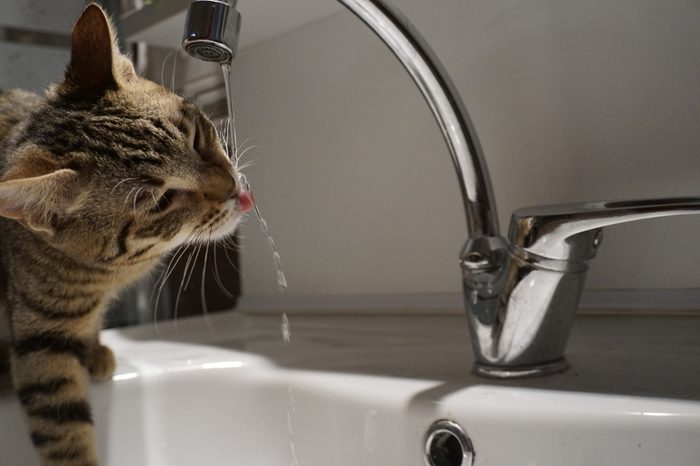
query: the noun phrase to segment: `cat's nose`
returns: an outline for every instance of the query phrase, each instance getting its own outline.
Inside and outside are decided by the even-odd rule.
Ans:
[[[213,202],[222,203],[227,201],[236,195],[239,190],[237,181],[227,173],[229,172],[221,170],[209,170],[208,176],[203,177],[201,181],[201,189],[205,199]]]

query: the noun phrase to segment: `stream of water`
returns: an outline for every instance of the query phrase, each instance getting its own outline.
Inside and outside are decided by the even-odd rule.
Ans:
[[[227,144],[229,151],[229,155],[234,166],[238,167],[239,158],[238,149],[238,144],[235,127],[235,116],[233,96],[231,81],[231,68],[229,64],[222,64],[222,69],[227,99],[227,106],[229,121],[229,130],[225,132],[228,139]],[[278,289],[285,292],[288,286],[280,255],[275,241],[269,231],[269,227],[258,206],[257,201],[254,204],[254,211],[262,232],[266,237],[268,245],[272,252],[272,256],[276,273]],[[246,190],[252,195],[251,187],[245,175],[241,174],[241,181]]]

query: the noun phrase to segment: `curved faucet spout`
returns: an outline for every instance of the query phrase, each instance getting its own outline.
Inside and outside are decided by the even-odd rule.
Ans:
[[[466,214],[467,228],[470,237],[500,237],[496,206],[487,167],[477,135],[460,95],[442,65],[426,42],[405,16],[382,0],[338,0],[371,28],[398,58],[415,82],[432,110],[447,144],[457,173]]]
[[[371,28],[399,59],[414,80],[434,114],[447,145],[457,172],[466,213],[467,227],[470,237],[460,255],[465,303],[475,359],[474,372],[483,376],[503,378],[536,376],[556,373],[567,368],[564,352],[579,304],[589,263],[597,251],[602,239],[602,228],[608,225],[662,216],[700,214],[700,198],[621,202],[604,202],[522,209],[513,214],[508,241],[500,236],[496,208],[490,180],[476,132],[458,92],[444,69],[422,37],[402,14],[382,0],[337,0]],[[231,35],[213,33],[240,23],[240,16],[226,23],[224,11],[231,6],[221,0],[193,0],[183,44],[192,55],[204,59],[228,59],[236,49]],[[207,25],[224,25],[217,29]]]

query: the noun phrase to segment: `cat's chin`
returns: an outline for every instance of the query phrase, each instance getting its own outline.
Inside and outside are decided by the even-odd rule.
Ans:
[[[221,224],[221,225],[214,229],[206,240],[207,241],[217,241],[230,236],[234,233],[236,229],[239,225],[244,217],[244,214],[237,211],[235,211],[226,218]]]
[[[201,238],[201,241],[206,242],[217,241],[232,235],[241,222],[241,221],[252,208],[252,202],[250,197],[239,197],[228,200],[223,206],[227,214],[210,227],[209,234]]]

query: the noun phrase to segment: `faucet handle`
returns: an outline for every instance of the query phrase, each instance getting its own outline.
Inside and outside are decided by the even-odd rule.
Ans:
[[[550,374],[564,370],[568,366],[563,356],[584,285],[589,262],[595,255],[602,239],[602,229],[606,226],[665,216],[700,214],[700,197],[584,203],[524,208],[517,211],[512,216],[508,242],[494,238],[472,238],[466,243],[462,256],[463,287],[475,359],[474,372],[482,376],[504,378]]]
[[[670,216],[700,214],[700,197],[675,198],[621,201],[606,201],[533,207],[520,209],[513,213],[510,224],[509,241],[516,254],[542,260],[567,261],[585,261],[593,258],[602,240],[602,228],[607,226],[647,219]]]

